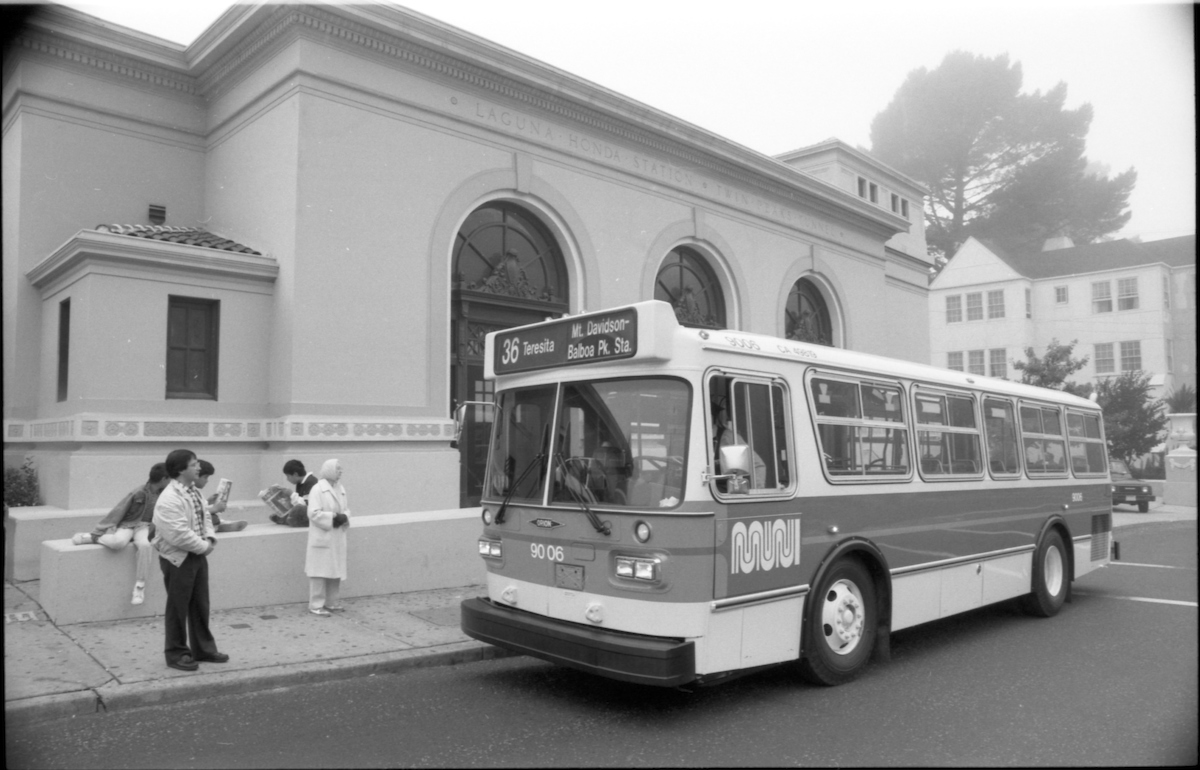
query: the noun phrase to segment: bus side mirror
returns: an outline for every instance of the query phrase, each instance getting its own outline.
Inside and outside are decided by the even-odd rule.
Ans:
[[[453,446],[457,447],[460,442],[467,418],[466,408],[470,406],[477,406],[494,407],[494,402],[470,401],[466,401],[457,406],[454,413],[455,429],[455,434]]]
[[[734,494],[747,494],[749,490],[749,478],[751,471],[750,448],[742,443],[721,447],[720,454],[721,468],[724,474],[728,474],[727,493]]]

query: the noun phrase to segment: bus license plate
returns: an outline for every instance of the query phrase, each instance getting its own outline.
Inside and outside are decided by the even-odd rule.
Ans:
[[[573,590],[583,590],[583,567],[558,563],[555,566],[555,587]]]

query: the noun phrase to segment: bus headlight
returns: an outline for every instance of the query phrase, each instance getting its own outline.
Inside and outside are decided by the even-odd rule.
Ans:
[[[645,581],[657,581],[659,577],[659,559],[653,558],[649,559],[626,557],[617,557],[615,561],[616,577]]]
[[[485,539],[480,539],[478,542],[479,555],[486,558],[498,559],[502,557],[502,546],[500,541]]]
[[[635,538],[641,543],[646,543],[650,539],[651,533],[651,529],[649,524],[643,521],[638,521],[635,526],[634,531]]]
[[[494,519],[494,515],[490,508],[484,507],[482,510],[482,517],[483,523],[487,526],[493,525]]]

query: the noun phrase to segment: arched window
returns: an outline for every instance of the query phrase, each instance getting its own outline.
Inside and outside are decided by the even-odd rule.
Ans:
[[[725,306],[722,289],[713,272],[702,256],[687,247],[680,247],[670,251],[657,273],[654,298],[668,302],[673,307],[678,321],[685,326],[712,328],[726,328]]]
[[[561,253],[556,242],[539,222],[517,207],[506,204],[492,204],[478,209],[468,216],[457,234],[454,255],[455,280],[457,289],[541,302],[564,303],[566,294]]]
[[[452,256],[453,289],[452,294],[451,414],[458,403],[492,401],[492,383],[484,379],[485,334],[565,314],[569,310],[567,276],[562,251],[549,231],[533,214],[516,205],[498,202],[483,206],[468,215],[457,235]],[[460,506],[469,507],[479,504],[490,431],[491,410],[475,405],[474,419],[467,422],[458,447],[460,454]]]
[[[816,285],[808,279],[799,279],[790,290],[785,311],[785,333],[787,338],[795,340],[832,346],[833,342],[831,318],[825,301]]]

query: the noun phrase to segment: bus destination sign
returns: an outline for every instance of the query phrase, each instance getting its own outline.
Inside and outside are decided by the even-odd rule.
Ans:
[[[494,370],[496,374],[503,374],[562,366],[593,363],[632,357],[637,353],[637,311],[633,307],[616,311],[585,316],[570,317],[535,327],[498,332],[494,339]]]

